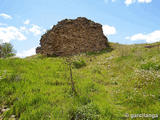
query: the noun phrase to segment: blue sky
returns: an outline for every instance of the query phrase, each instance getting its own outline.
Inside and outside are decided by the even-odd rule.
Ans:
[[[160,14],[159,10],[160,2],[159,0],[0,0],[0,42],[11,42],[14,46],[17,52],[17,56],[23,57],[35,54],[35,48],[39,45],[39,41],[42,34],[48,29],[49,29],[59,21],[66,18],[70,19],[74,19],[77,17],[86,17],[94,21],[102,24],[104,33],[109,39],[109,41],[121,43],[125,44],[142,43],[149,43],[156,42],[160,40]]]

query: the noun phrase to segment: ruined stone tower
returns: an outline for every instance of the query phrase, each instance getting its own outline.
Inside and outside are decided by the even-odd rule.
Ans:
[[[44,55],[51,56],[55,55],[58,56],[64,56],[77,54],[85,52],[90,52],[99,51],[106,48],[108,45],[108,41],[105,35],[103,34],[102,25],[98,23],[96,23],[83,17],[79,17],[79,18],[73,20],[71,19],[66,19],[61,21],[56,25],[50,30],[47,31],[41,38],[40,43],[40,47],[37,47],[36,52]]]

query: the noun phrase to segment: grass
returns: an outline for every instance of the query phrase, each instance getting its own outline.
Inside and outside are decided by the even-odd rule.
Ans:
[[[90,120],[130,120],[133,114],[140,114],[144,113],[149,114],[160,114],[160,64],[160,49],[154,47],[152,48],[144,48],[145,44],[137,45],[123,45],[111,43],[112,49],[111,51],[105,51],[98,53],[83,54],[71,57],[73,64],[72,73],[73,71],[73,79],[75,83],[75,87],[78,95],[75,97],[71,88],[70,75],[65,57],[49,57],[49,58],[39,55],[23,59],[17,58],[0,59],[0,108],[6,105],[9,110],[0,114],[3,118],[7,120],[13,115],[15,115],[17,119],[24,120]],[[126,112],[131,117],[125,117]],[[147,119],[152,119],[151,117]]]

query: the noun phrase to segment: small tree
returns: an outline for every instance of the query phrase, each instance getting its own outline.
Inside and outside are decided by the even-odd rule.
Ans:
[[[15,55],[15,49],[14,51],[13,47],[11,43],[2,43],[0,46],[0,57],[7,58],[5,57],[10,57]]]

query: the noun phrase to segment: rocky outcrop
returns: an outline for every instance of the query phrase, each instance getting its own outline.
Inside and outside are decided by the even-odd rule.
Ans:
[[[108,41],[105,35],[103,34],[102,25],[94,22],[83,17],[80,17],[74,20],[70,19],[66,19],[61,21],[56,25],[50,30],[47,31],[41,38],[40,43],[40,47],[37,47],[36,52],[44,55],[51,56],[55,55],[58,56],[64,56],[78,54],[84,52],[91,52],[98,51],[104,49],[108,46]]]

